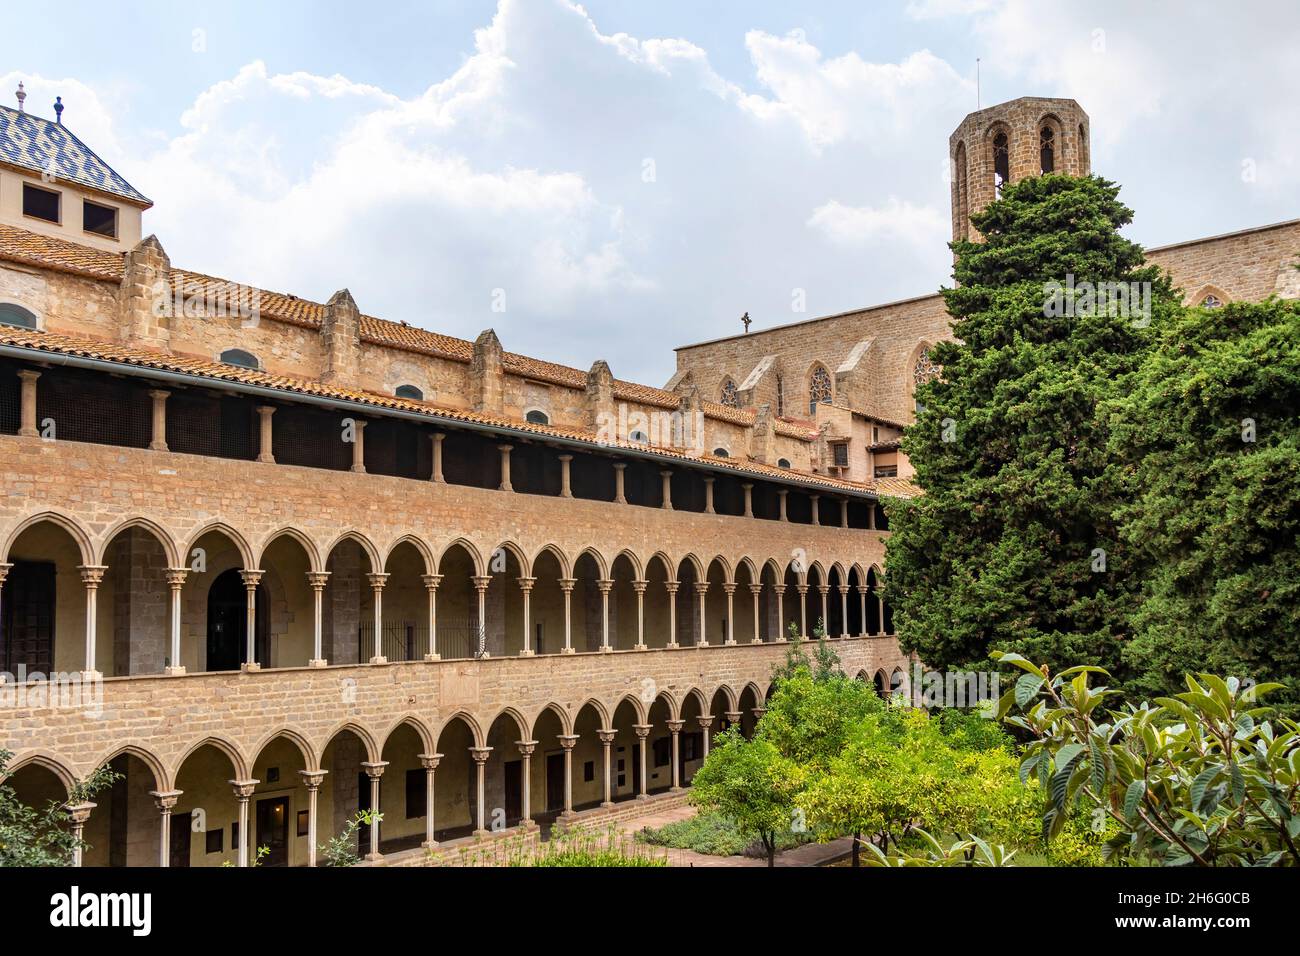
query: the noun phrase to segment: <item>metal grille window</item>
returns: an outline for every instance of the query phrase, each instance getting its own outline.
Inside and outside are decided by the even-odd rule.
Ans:
[[[838,467],[847,467],[849,463],[848,447],[847,443],[834,443],[832,447],[834,465]]]
[[[418,426],[393,420],[380,419],[370,421],[366,427],[364,439],[364,455],[366,470],[370,473],[415,479],[429,477],[432,468],[430,439]]]
[[[350,470],[353,456],[353,444],[345,440],[343,420],[346,416],[333,412],[298,406],[278,406],[272,420],[273,454],[277,463],[282,464],[341,470]],[[364,440],[369,441],[370,435],[368,430]]]
[[[230,396],[226,397],[203,391],[177,390],[167,399],[167,441],[169,449],[174,452],[252,461],[256,457],[257,428],[255,402],[248,399]]]
[[[16,434],[21,424],[21,382],[17,375],[18,365],[8,362],[0,362],[0,434]]]
[[[148,386],[108,375],[74,369],[51,369],[45,371],[37,385],[37,426],[42,435],[60,440],[80,441],[145,449],[151,441],[152,417]]]

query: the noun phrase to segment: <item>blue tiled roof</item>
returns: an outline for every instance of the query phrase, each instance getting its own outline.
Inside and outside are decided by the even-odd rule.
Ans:
[[[110,167],[65,127],[55,122],[4,106],[0,106],[0,161],[39,173],[52,172],[56,179],[62,179],[110,194],[132,202],[148,205],[153,204]]]

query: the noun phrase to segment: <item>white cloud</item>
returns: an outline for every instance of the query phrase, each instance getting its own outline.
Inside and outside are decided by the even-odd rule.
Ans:
[[[843,244],[861,244],[899,241],[911,244],[927,252],[943,246],[951,229],[950,215],[932,207],[918,206],[891,195],[885,205],[874,207],[852,207],[833,200],[815,209],[807,221],[809,227],[821,232],[832,241]]]

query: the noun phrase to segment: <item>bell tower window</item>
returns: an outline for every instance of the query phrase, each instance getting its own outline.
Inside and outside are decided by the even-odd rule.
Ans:
[[[1050,173],[1055,171],[1055,130],[1049,125],[1044,125],[1040,130],[1039,136],[1040,144],[1040,168],[1043,173]]]
[[[999,131],[993,138],[993,159],[995,186],[998,193],[1000,193],[1004,185],[1010,181],[1009,152],[1009,140],[1005,131]]]

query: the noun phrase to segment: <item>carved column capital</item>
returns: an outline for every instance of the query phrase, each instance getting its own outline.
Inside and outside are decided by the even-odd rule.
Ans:
[[[642,594],[646,591],[648,584],[648,580],[635,580],[631,582],[635,593]]]
[[[160,812],[170,812],[175,806],[183,792],[179,790],[172,791],[149,791],[149,795],[153,797],[156,805]]]
[[[596,582],[598,590],[603,594],[606,594],[610,592],[615,582],[611,579],[598,579]]]
[[[169,568],[165,570],[166,581],[169,587],[173,589],[178,589],[182,587],[186,579],[189,572],[189,568]]]
[[[529,740],[525,741],[517,741],[516,744],[521,755],[526,756],[532,756],[538,743],[536,740]]]
[[[537,579],[534,577],[519,577],[517,580],[520,590],[526,592],[531,591],[535,584]]]
[[[763,586],[761,583],[756,584],[751,582],[748,586],[752,594],[757,595],[761,593]]]
[[[247,589],[252,589],[257,587],[260,583],[264,575],[264,570],[258,569],[246,569],[239,572],[242,581]]]
[[[82,583],[88,588],[96,588],[102,583],[104,575],[107,570],[106,566],[83,565],[78,567],[81,577]]]
[[[331,572],[323,571],[308,571],[306,575],[309,585],[313,590],[320,591],[326,587]]]
[[[422,767],[427,770],[436,770],[438,767],[443,756],[441,753],[434,753],[430,754],[419,754],[418,757],[420,759]]]
[[[306,789],[310,791],[315,790],[319,788],[328,772],[324,770],[303,770],[298,772]]]
[[[389,764],[387,761],[377,761],[373,762],[365,761],[360,763],[360,765],[370,779],[375,780],[380,778]]]
[[[232,780],[228,781],[236,798],[241,802],[245,802],[253,795],[256,785],[261,782],[255,779],[241,780]]]
[[[488,759],[493,748],[489,747],[470,747],[469,752],[475,763],[480,765],[485,764]]]
[[[96,802],[85,801],[75,804],[69,804],[65,806],[73,825],[82,826],[86,823],[91,812],[97,805]]]
[[[639,738],[643,741],[647,738],[653,726],[649,724],[633,724],[633,729],[637,736]]]
[[[470,578],[476,591],[486,591],[490,585],[492,579],[490,575],[477,575]]]
[[[576,584],[576,578],[561,578],[557,580],[562,591],[567,592],[571,592],[574,588]]]
[[[684,719],[676,719],[674,720],[667,720],[666,724],[669,730],[674,734],[679,733],[682,729],[685,723]]]
[[[714,715],[702,715],[696,718],[702,730],[707,730],[711,728],[715,719]]]
[[[424,574],[420,578],[428,591],[436,591],[443,579],[442,574]]]
[[[596,732],[598,737],[602,744],[607,746],[612,744],[615,740],[617,735],[617,731],[612,729],[598,729]]]
[[[373,590],[378,591],[383,590],[390,575],[388,573],[376,572],[371,572],[367,574],[367,579]]]
[[[564,750],[572,751],[579,737],[575,734],[571,735],[558,735],[557,739]]]

